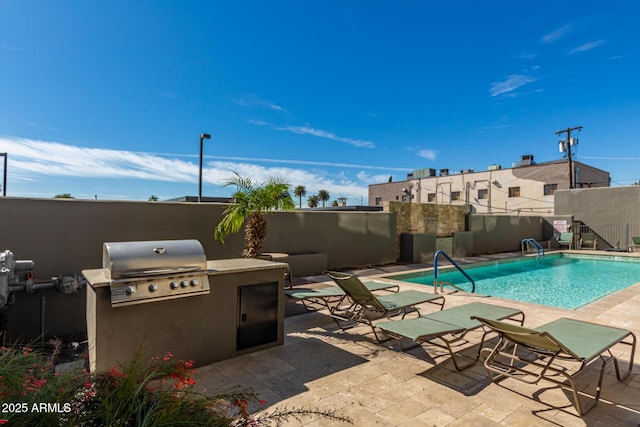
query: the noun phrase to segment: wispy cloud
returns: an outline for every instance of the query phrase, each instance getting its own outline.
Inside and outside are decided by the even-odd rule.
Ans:
[[[278,111],[286,111],[285,109],[278,105],[271,103],[266,106],[269,108]]]
[[[508,76],[506,80],[501,82],[496,82],[491,85],[490,92],[491,96],[494,97],[506,93],[511,92],[516,89],[529,83],[537,81],[536,79],[528,75],[521,74],[517,74]]]
[[[321,138],[332,140],[349,144],[357,147],[374,148],[375,144],[371,141],[338,136],[334,133],[327,131],[312,128],[308,126],[273,126],[269,123],[262,120],[251,119],[246,122],[258,126],[268,126],[275,130],[292,132],[293,133],[303,135],[310,135]]]
[[[556,29],[545,35],[541,38],[541,42],[546,44],[547,43],[551,43],[556,41],[572,31],[573,31],[573,26],[570,24],[568,24]]]
[[[267,126],[271,125],[267,122],[262,120],[252,119],[248,119],[250,120],[247,120],[248,123],[259,126]]]
[[[0,149],[10,153],[9,160],[11,172],[33,175],[45,175],[75,177],[118,178],[130,178],[176,182],[193,181],[197,179],[198,169],[196,165],[182,160],[168,159],[149,154],[118,150],[90,148],[68,145],[55,142],[38,141],[20,138],[0,138]]]
[[[401,168],[384,166],[368,165],[345,163],[328,162],[287,159],[279,159],[257,158],[246,157],[226,156],[204,156],[207,158],[238,161],[268,163],[291,164],[311,166],[321,166],[345,168],[366,169],[405,172],[409,172],[413,169],[407,168]],[[188,155],[191,157],[196,157],[196,155]]]
[[[596,40],[598,41],[594,41],[583,44],[569,51],[569,54],[573,54],[575,53],[588,51],[600,46],[606,41],[602,40]]]
[[[514,58],[519,59],[531,60],[536,59],[538,55],[533,53],[523,53],[521,54],[513,55]]]
[[[312,128],[307,126],[286,126],[277,128],[275,129],[292,132],[296,134],[309,135],[345,143],[358,147],[369,148],[373,148],[376,146],[373,142],[366,140],[343,137],[337,135],[331,132]]]
[[[17,47],[9,46],[0,43],[0,49],[12,51],[21,51],[24,49]]]
[[[181,155],[173,153],[152,153],[74,146],[61,143],[10,137],[0,137],[0,152],[9,152],[9,174],[11,179],[23,181],[41,181],[46,177],[59,177],[73,179],[91,178],[100,179],[123,179],[157,181],[182,183],[197,182],[199,170],[197,162],[184,159],[198,157],[194,155]],[[244,176],[250,176],[258,182],[266,181],[269,177],[278,176],[285,177],[293,185],[305,185],[310,194],[320,189],[327,189],[333,197],[346,197],[357,198],[366,197],[368,192],[367,185],[377,181],[363,181],[368,175],[363,170],[385,171],[372,177],[388,179],[388,173],[411,171],[405,168],[391,168],[383,166],[328,162],[240,157],[206,156],[207,162],[203,171],[203,182],[212,185],[220,185],[231,176],[231,171],[235,171]],[[359,174],[350,178],[342,173],[331,172],[321,167],[349,169],[359,169]],[[273,162],[273,166],[263,165]]]
[[[266,108],[276,111],[285,112],[286,110],[281,106],[273,102],[262,99],[254,95],[247,95],[247,96],[236,98],[233,100],[236,104],[241,106],[248,107],[254,106]]]
[[[437,151],[429,149],[420,149],[417,153],[418,156],[427,159],[432,160],[436,160],[437,156]]]

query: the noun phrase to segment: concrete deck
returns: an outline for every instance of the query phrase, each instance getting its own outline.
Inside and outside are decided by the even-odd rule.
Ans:
[[[196,376],[198,389],[207,392],[220,392],[236,387],[254,390],[266,403],[266,409],[299,407],[332,411],[351,418],[356,426],[571,426],[640,426],[640,349],[636,350],[634,371],[626,381],[618,383],[612,365],[607,368],[601,399],[597,406],[580,418],[571,403],[568,392],[544,381],[535,387],[510,379],[497,384],[489,382],[481,362],[460,373],[455,370],[448,354],[439,348],[427,344],[409,352],[400,351],[395,340],[382,344],[376,343],[369,327],[359,326],[345,332],[339,329],[326,310],[287,317],[285,323],[285,345],[199,368]],[[574,318],[628,329],[640,338],[640,283],[577,310],[568,310],[468,294],[447,295],[445,309],[477,300],[521,309],[526,313],[525,325],[535,327],[560,317]],[[390,266],[384,268],[357,271],[369,279],[422,266]],[[593,395],[599,368],[592,366],[581,377],[580,383]],[[346,424],[319,418],[292,421],[287,425],[329,426]],[[462,354],[475,354],[481,335],[471,333],[468,345],[462,347]],[[327,281],[327,276],[296,278],[296,284]],[[402,282],[401,289],[432,290]],[[625,347],[613,352],[628,361]],[[436,310],[435,306],[424,304],[424,312]]]

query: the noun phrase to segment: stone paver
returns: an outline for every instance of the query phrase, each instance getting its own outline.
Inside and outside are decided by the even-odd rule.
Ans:
[[[358,326],[343,333],[323,311],[285,318],[285,345],[203,367],[197,372],[198,387],[205,392],[223,391],[235,386],[255,390],[266,403],[267,409],[300,407],[332,411],[351,418],[355,425],[398,426],[619,426],[640,427],[640,350],[636,351],[634,373],[623,384],[616,380],[612,364],[607,369],[601,402],[585,416],[579,417],[568,399],[569,393],[545,382],[535,386],[509,379],[496,384],[489,382],[480,363],[462,373],[456,372],[447,354],[429,345],[406,353],[399,350],[395,341],[377,345],[369,328]],[[525,325],[534,327],[560,317],[568,317],[625,328],[640,336],[640,283],[578,310],[566,310],[500,299],[456,294],[446,296],[446,308],[479,300],[521,309],[526,313]],[[298,419],[284,425],[337,426],[346,424],[321,418]],[[582,376],[580,384],[593,394],[598,368],[594,366]],[[403,270],[403,266],[386,266],[383,270],[369,269],[363,272],[367,279]],[[479,337],[471,334],[468,353],[472,354]],[[426,290],[420,286],[403,283],[402,289]],[[323,275],[306,281],[327,280]],[[425,313],[435,309],[426,305]]]

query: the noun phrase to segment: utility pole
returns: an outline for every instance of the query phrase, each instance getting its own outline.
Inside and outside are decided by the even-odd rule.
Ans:
[[[569,128],[562,130],[556,132],[556,135],[560,135],[566,132],[567,136],[566,140],[561,140],[559,143],[559,147],[561,152],[565,152],[566,149],[569,164],[569,189],[574,189],[573,175],[572,152],[572,146],[576,144],[574,144],[571,138],[571,132],[576,130],[579,131],[582,129],[582,126],[576,126],[578,127]]]

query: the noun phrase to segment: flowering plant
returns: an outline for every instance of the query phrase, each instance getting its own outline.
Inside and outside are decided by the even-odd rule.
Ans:
[[[302,409],[289,409],[254,412],[253,408],[261,411],[266,403],[251,392],[237,391],[222,394],[208,395],[194,391],[193,361],[176,360],[170,352],[145,363],[140,350],[128,364],[104,372],[92,373],[85,371],[56,374],[51,363],[28,347],[4,348],[0,350],[0,401],[5,409],[11,409],[0,414],[0,424],[34,426],[146,426],[150,427],[188,425],[213,426],[254,426],[278,424],[292,418],[298,420],[304,417],[318,416],[351,423],[349,419],[330,412]]]

